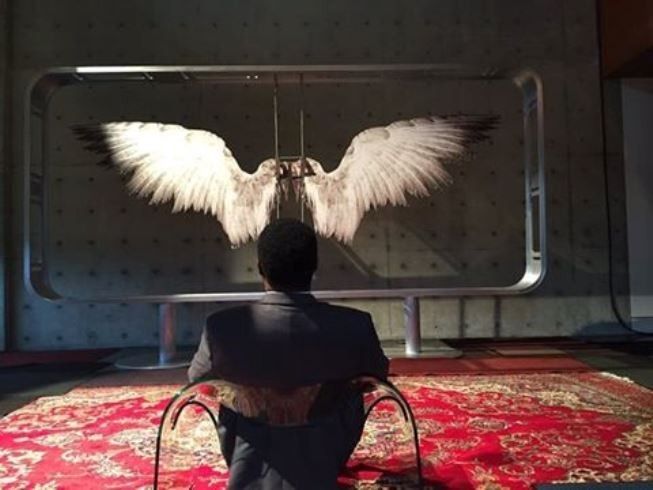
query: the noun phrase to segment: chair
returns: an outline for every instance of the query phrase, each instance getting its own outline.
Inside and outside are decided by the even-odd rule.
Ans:
[[[303,427],[329,414],[321,408],[322,385],[310,385],[283,392],[273,389],[239,385],[216,379],[205,379],[190,384],[184,387],[170,400],[164,411],[159,425],[156,443],[154,475],[154,490],[159,488],[161,465],[161,452],[167,436],[176,430],[180,416],[188,406],[198,407],[208,415],[217,433],[219,425],[216,412],[221,404],[225,406],[249,420],[279,428]],[[345,383],[344,392],[351,396],[363,395],[364,413],[364,422],[381,401],[392,401],[399,409],[404,421],[406,429],[411,437],[415,455],[415,481],[412,486],[423,489],[422,463],[420,454],[418,430],[412,411],[407,401],[401,393],[392,383],[370,376],[359,376]]]

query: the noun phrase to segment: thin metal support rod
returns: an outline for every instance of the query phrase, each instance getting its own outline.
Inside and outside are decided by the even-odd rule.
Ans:
[[[413,296],[409,296],[404,299],[403,307],[404,311],[405,337],[405,353],[407,357],[416,357],[420,355],[421,349],[420,313],[419,298]]]
[[[305,219],[304,192],[304,178],[306,171],[305,144],[304,137],[304,93],[303,74],[299,73],[299,122],[300,150],[300,183],[298,187],[299,191],[299,196],[301,220],[303,223]]]
[[[281,167],[279,141],[279,124],[278,101],[278,82],[277,75],[274,74],[273,79],[274,83],[273,90],[273,110],[274,132],[274,151],[278,191],[276,198],[276,218],[279,219],[280,215],[280,204],[282,191],[281,174],[282,174]]]
[[[164,365],[172,361],[176,355],[176,344],[175,339],[176,323],[175,306],[171,303],[165,303],[160,305],[159,306],[159,363]]]

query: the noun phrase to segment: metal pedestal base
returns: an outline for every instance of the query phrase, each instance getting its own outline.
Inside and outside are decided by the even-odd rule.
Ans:
[[[145,352],[147,353],[135,354],[123,357],[114,363],[115,367],[120,369],[141,370],[175,369],[185,367],[189,365],[191,360],[192,354],[182,355],[178,355],[161,363],[159,353],[153,352]]]
[[[386,355],[391,358],[458,358],[464,356],[461,350],[450,347],[444,342],[438,339],[423,339],[419,351],[409,354],[406,353],[406,344],[402,341],[398,341],[382,342],[383,348]]]

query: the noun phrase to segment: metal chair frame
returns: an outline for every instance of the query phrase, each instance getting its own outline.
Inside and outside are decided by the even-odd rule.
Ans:
[[[415,454],[415,461],[417,476],[417,488],[422,489],[424,484],[423,480],[422,465],[417,424],[410,405],[399,389],[390,382],[382,380],[376,377],[366,375],[353,378],[349,383],[362,392],[365,392],[365,388],[371,386],[380,390],[384,393],[374,400],[365,408],[364,419],[365,424],[374,409],[380,403],[384,401],[392,401],[400,410],[405,422],[410,424]],[[179,418],[187,406],[198,406],[208,414],[217,434],[219,423],[213,410],[203,402],[197,399],[197,393],[191,393],[188,397],[188,392],[200,385],[211,383],[219,383],[223,380],[215,379],[202,379],[189,384],[180,389],[168,403],[162,415],[158,430],[156,443],[154,473],[154,490],[158,490],[159,486],[160,461],[163,433],[170,414],[171,414],[171,430],[175,431]],[[285,424],[281,427],[294,427],[306,425],[302,424]],[[182,399],[187,395],[188,399]]]

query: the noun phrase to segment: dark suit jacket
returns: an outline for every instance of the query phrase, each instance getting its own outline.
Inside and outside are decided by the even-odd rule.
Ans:
[[[240,384],[284,389],[319,383],[334,387],[340,382],[365,373],[385,379],[388,371],[388,361],[381,349],[370,315],[362,311],[318,302],[311,294],[270,292],[258,303],[218,311],[208,318],[199,346],[188,372],[191,381],[209,375]],[[230,467],[230,489],[305,489],[334,488],[338,471],[347,460],[361,436],[363,421],[362,399],[355,397],[347,399],[330,417],[322,417],[319,424],[295,429],[276,429],[244,418],[224,407],[220,414],[222,451]]]

